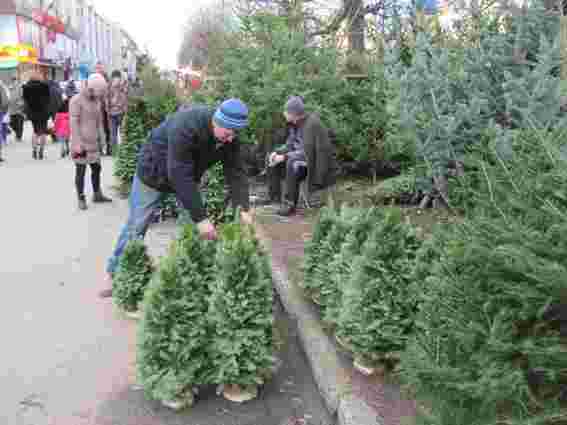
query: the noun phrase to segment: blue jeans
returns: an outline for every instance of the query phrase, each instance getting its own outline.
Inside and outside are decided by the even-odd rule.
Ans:
[[[118,143],[118,132],[122,122],[123,116],[123,114],[119,114],[115,115],[111,115],[111,146],[113,147],[117,145]]]
[[[158,208],[161,200],[166,194],[156,190],[147,186],[135,174],[133,182],[129,199],[129,215],[126,223],[123,227],[112,255],[109,259],[107,265],[107,272],[113,276],[118,266],[120,257],[129,241],[136,238],[140,239],[144,238],[153,215]]]

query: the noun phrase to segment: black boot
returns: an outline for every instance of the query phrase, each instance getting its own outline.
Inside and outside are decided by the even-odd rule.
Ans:
[[[99,192],[95,192],[93,196],[93,202],[96,203],[103,203],[112,202],[112,199],[108,198],[103,195],[101,191],[97,191]]]
[[[285,201],[277,212],[278,215],[286,217],[293,215],[296,211],[296,205],[288,201]]]
[[[108,156],[112,156],[112,149],[111,145],[107,145],[106,154]]]
[[[33,148],[32,152],[32,156],[35,161],[37,158],[37,149],[35,148]]]
[[[79,195],[78,200],[78,204],[79,210],[87,210],[88,207],[87,206],[86,199],[84,195]]]
[[[38,157],[39,160],[43,160],[44,158],[44,148],[42,145],[39,150]]]

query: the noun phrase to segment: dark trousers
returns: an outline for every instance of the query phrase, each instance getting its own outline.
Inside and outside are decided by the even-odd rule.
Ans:
[[[86,172],[87,164],[76,164],[75,184],[78,196],[84,196],[85,176]],[[94,194],[95,193],[100,191],[100,186],[101,166],[100,162],[90,163],[91,171],[91,181]]]
[[[109,122],[109,117],[107,113],[106,107],[102,106],[102,111],[103,127],[105,135],[107,148],[111,147],[111,142],[112,144],[111,137],[111,132]]]
[[[14,114],[10,115],[10,127],[14,132],[18,141],[22,139],[23,135],[24,121],[24,116],[21,114]]]
[[[299,184],[307,177],[307,168],[304,166],[294,166],[294,160],[288,160],[268,169],[268,179],[270,200],[278,203],[281,199],[282,189],[281,184],[282,180],[285,180],[286,191],[285,200],[293,205],[297,205],[299,194]]]

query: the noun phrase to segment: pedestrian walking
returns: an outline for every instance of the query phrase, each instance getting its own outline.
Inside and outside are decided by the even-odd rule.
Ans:
[[[79,209],[86,210],[87,206],[84,190],[84,183],[87,165],[91,168],[91,180],[93,192],[93,202],[98,203],[112,201],[103,195],[101,188],[101,170],[100,153],[98,147],[98,131],[102,123],[101,103],[106,91],[106,83],[103,77],[97,74],[92,74],[79,94],[73,97],[69,103],[71,155],[76,167],[75,180]]]
[[[24,112],[25,106],[23,96],[22,83],[15,77],[14,77],[9,87],[10,94],[10,98],[9,115],[10,113],[9,122],[10,128],[14,131],[16,140],[21,143],[23,139],[23,133],[25,118]]]
[[[25,114],[31,121],[33,126],[32,147],[32,157],[35,159],[43,160],[48,131],[48,123],[50,112],[51,103],[50,96],[50,86],[45,82],[42,74],[38,72],[33,72],[30,77],[29,81],[23,86],[23,96],[25,107]]]
[[[204,105],[195,105],[181,110],[170,116],[158,127],[151,131],[146,142],[141,147],[129,199],[129,215],[126,223],[123,227],[112,255],[108,261],[107,270],[110,284],[125,247],[130,240],[144,237],[153,214],[159,206],[160,202],[167,193],[175,193],[183,208],[189,212],[202,237],[209,239],[216,239],[216,228],[207,217],[199,189],[199,183],[204,172],[216,163],[222,162],[234,207],[241,207],[242,221],[250,224],[252,220],[249,211],[249,184],[240,152],[240,145],[237,139],[237,131],[248,126],[248,107],[238,99],[225,100],[216,110]],[[112,290],[108,289],[100,293],[101,298],[112,296]]]
[[[69,108],[69,103],[70,101],[65,95],[63,103],[61,107],[56,115],[54,125],[54,129],[56,137],[58,142],[61,146],[61,158],[64,158],[70,154],[69,145],[70,129]]]
[[[4,129],[4,118],[8,112],[9,106],[9,94],[7,86],[0,80],[0,125],[2,126],[0,129],[0,162],[5,162],[2,153],[3,147],[7,142],[7,135]]]
[[[127,111],[128,103],[128,90],[126,82],[122,78],[122,74],[118,69],[112,72],[112,79],[108,90],[107,99],[107,110],[109,115],[111,131],[111,141],[107,151],[110,156],[118,143],[118,134],[123,118]]]

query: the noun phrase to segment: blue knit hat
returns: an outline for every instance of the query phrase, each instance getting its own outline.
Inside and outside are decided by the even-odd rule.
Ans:
[[[218,126],[227,129],[242,129],[248,125],[248,108],[241,100],[233,98],[225,101],[219,106],[214,115],[213,119]]]

